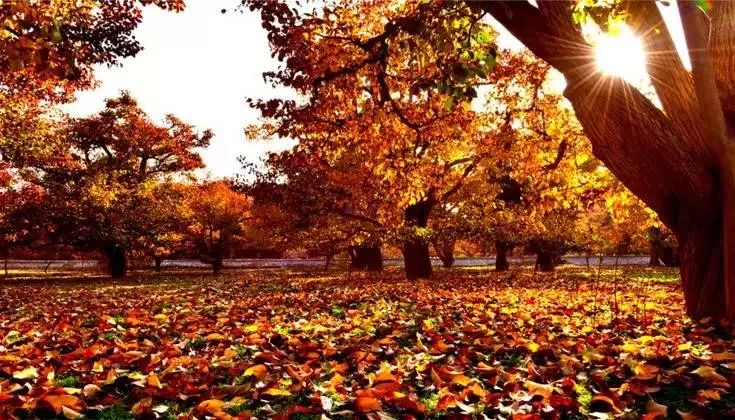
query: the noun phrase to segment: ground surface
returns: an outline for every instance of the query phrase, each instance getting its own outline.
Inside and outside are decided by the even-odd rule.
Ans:
[[[0,286],[0,416],[125,419],[132,418],[286,416],[306,418],[366,416],[376,418],[424,417],[551,418],[664,417],[714,418],[735,415],[731,384],[735,384],[735,345],[732,326],[713,321],[690,323],[683,314],[682,299],[675,272],[625,267],[597,274],[581,268],[566,268],[554,275],[537,275],[528,269],[501,275],[486,271],[458,270],[440,273],[431,281],[406,282],[397,271],[378,276],[276,271],[249,271],[216,276],[143,277],[122,282],[96,280],[12,283]]]

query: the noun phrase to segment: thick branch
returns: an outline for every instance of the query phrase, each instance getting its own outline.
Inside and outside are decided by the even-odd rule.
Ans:
[[[681,138],[669,119],[637,90],[621,79],[606,76],[597,71],[591,47],[585,43],[572,21],[569,3],[541,1],[538,9],[524,2],[488,1],[480,5],[537,55],[563,73],[568,83],[565,95],[571,102],[597,157],[630,189],[656,211],[667,225],[675,227],[680,206],[695,203],[717,203],[716,194],[710,168],[707,161],[696,160],[696,150]],[[712,212],[712,208],[701,208],[702,213]]]
[[[711,14],[709,47],[721,102],[727,120],[735,123],[735,56],[733,52],[735,48],[735,1],[731,0],[725,1],[715,1]],[[730,127],[731,135],[735,132],[735,127]]]
[[[653,0],[646,1],[632,1],[628,3],[631,24],[634,32],[639,36],[646,54],[646,61],[647,71],[665,112],[674,125],[679,135],[689,143],[697,154],[697,159],[706,160],[712,156],[711,151],[706,144],[701,124],[697,115],[698,111],[694,97],[694,87],[691,76],[682,63],[675,45],[658,8]]]
[[[557,154],[553,162],[549,164],[543,166],[543,169],[547,171],[552,170],[557,168],[562,161],[567,149],[568,145],[567,140],[563,139],[560,143],[557,150]]]

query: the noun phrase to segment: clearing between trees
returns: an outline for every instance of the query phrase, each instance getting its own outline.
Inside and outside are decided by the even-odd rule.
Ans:
[[[145,275],[117,281],[69,280],[11,282],[0,288],[0,415],[106,418],[251,417],[351,418],[355,415],[372,418],[484,415],[489,418],[583,418],[592,413],[599,418],[629,414],[657,418],[679,414],[710,418],[734,415],[735,354],[732,325],[706,320],[695,323],[686,318],[677,271],[626,266],[599,271],[564,265],[556,274],[536,273],[527,268],[501,273],[475,269],[460,269],[438,272],[433,280],[407,281],[398,270],[380,274],[266,270],[231,272],[224,275]]]

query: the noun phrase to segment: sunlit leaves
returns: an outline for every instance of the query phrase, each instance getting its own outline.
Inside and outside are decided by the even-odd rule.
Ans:
[[[0,296],[0,335],[25,339],[5,346],[0,356],[0,371],[5,372],[0,391],[0,408],[4,414],[92,416],[99,410],[115,410],[125,415],[145,413],[222,417],[237,414],[266,416],[305,413],[331,416],[361,414],[440,416],[484,413],[487,417],[553,413],[639,416],[676,410],[705,418],[729,414],[730,385],[733,380],[731,326],[712,321],[690,322],[682,314],[681,291],[671,283],[644,283],[626,279],[624,291],[614,289],[612,272],[605,272],[601,284],[588,280],[586,271],[572,270],[558,276],[539,276],[524,270],[507,275],[474,273],[470,271],[443,274],[435,281],[407,282],[392,274],[381,277],[303,276],[278,271],[239,273],[223,278],[161,278],[159,283],[115,283],[115,294],[109,284],[72,283],[57,287],[10,286]],[[651,278],[654,273],[643,269],[635,275]],[[39,299],[24,299],[29,292]]]

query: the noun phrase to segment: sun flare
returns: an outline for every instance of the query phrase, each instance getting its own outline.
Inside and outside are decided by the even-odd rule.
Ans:
[[[625,27],[613,34],[607,33],[599,33],[595,43],[595,47],[596,65],[601,72],[611,75],[621,77],[631,83],[638,83],[646,79],[647,75],[645,63],[645,54],[641,42],[629,28]]]

